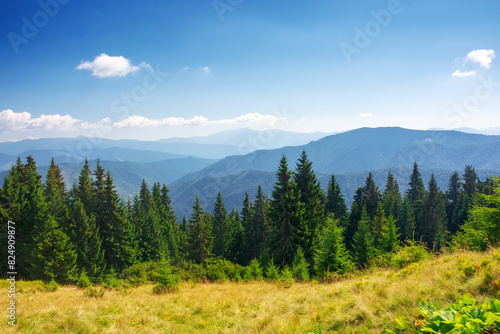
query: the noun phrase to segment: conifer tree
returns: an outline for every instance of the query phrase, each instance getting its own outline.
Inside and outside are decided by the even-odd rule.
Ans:
[[[177,217],[171,204],[171,199],[169,195],[169,190],[164,183],[161,192],[161,214],[164,219],[163,225],[164,233],[166,236],[169,249],[170,257],[176,260],[179,256],[179,245],[176,236],[178,233]]]
[[[389,170],[388,174],[385,188],[383,196],[384,210],[386,216],[392,215],[395,217],[399,217],[400,212],[401,208],[401,196],[398,183],[393,174]]]
[[[378,205],[382,198],[380,192],[373,179],[372,173],[370,172],[367,177],[364,191],[365,195],[363,206],[366,208],[368,215],[372,220],[376,213]]]
[[[423,231],[422,240],[430,247],[436,246],[439,250],[444,244],[444,238],[446,230],[446,223],[447,221],[445,207],[445,203],[443,195],[438,186],[433,173],[429,182],[429,189],[425,201],[423,212],[423,216],[425,224],[423,227]]]
[[[233,209],[228,216],[228,229],[229,233],[227,235],[227,248],[224,257],[230,261],[234,263],[242,264],[243,263],[242,259],[244,254],[244,233],[240,218],[240,215],[237,209]]]
[[[87,213],[95,213],[95,195],[92,184],[92,175],[89,164],[87,159],[85,159],[85,163],[80,173],[77,186],[73,188],[73,197],[78,197],[81,201]]]
[[[415,236],[418,240],[423,236],[424,230],[424,226],[423,211],[426,194],[426,192],[422,178],[420,172],[418,168],[418,165],[415,161],[409,184],[410,188],[408,191],[408,197],[409,201],[412,206],[414,212],[415,222]]]
[[[325,208],[325,216],[329,216],[332,212],[335,218],[339,220],[339,226],[345,229],[348,225],[348,209],[341,191],[340,187],[336,181],[335,177],[332,173],[327,189]]]
[[[370,259],[374,256],[375,252],[375,248],[373,246],[373,240],[371,230],[370,218],[367,213],[365,208],[363,208],[362,213],[361,219],[358,224],[358,228],[354,236],[353,243],[353,256],[357,264],[362,267],[366,267],[368,264]]]
[[[241,255],[241,261],[245,266],[250,260],[259,256],[259,254],[256,254],[254,240],[254,233],[257,231],[254,231],[253,216],[253,210],[252,203],[249,198],[248,191],[245,191],[245,197],[242,204],[241,219],[241,223],[244,233],[243,238],[244,236],[244,249],[245,249]]]
[[[61,283],[66,283],[74,279],[76,267],[75,265],[77,256],[68,236],[59,228],[55,219],[49,215],[45,222],[39,224],[36,228],[36,236],[33,241],[33,250],[31,256],[31,263],[32,269],[31,278],[41,280],[46,282],[55,281]]]
[[[301,247],[299,246],[296,254],[293,261],[293,265],[292,269],[295,279],[303,282],[309,280],[309,268],[310,264],[306,260],[305,255]]]
[[[190,225],[189,244],[189,258],[197,263],[202,263],[212,256],[213,241],[212,228],[209,215],[204,212],[199,200],[198,196],[196,196],[191,217],[189,220]]]
[[[397,249],[399,245],[400,241],[399,240],[400,236],[397,229],[396,222],[394,218],[391,213],[388,219],[383,232],[382,241],[383,248],[381,249],[385,252],[391,252]]]
[[[376,249],[383,251],[384,247],[383,235],[385,230],[386,230],[387,226],[386,227],[387,222],[384,211],[383,204],[380,202],[377,208],[377,210],[372,222],[372,228],[373,244]]]
[[[182,258],[187,258],[188,253],[188,249],[189,243],[188,245],[189,229],[188,222],[186,216],[187,215],[184,215],[180,225],[179,224],[178,239],[177,237],[179,247],[179,251]]]
[[[299,201],[300,195],[295,183],[292,179],[292,174],[288,169],[287,159],[283,155],[276,176],[277,180],[275,183],[269,210],[270,228],[271,229],[269,243],[271,256],[273,256],[277,264],[281,266],[291,265],[295,256],[298,247],[303,244],[306,227],[302,219],[304,214],[304,205]]]
[[[400,236],[401,241],[414,240],[415,226],[415,219],[413,207],[410,202],[408,195],[405,195],[403,201],[399,220],[396,222],[398,230],[402,232]]]
[[[224,204],[220,190],[217,195],[216,200],[214,206],[212,218],[212,224],[214,240],[213,245],[213,255],[222,257],[226,253],[228,237],[228,222],[227,211]]]
[[[459,197],[461,190],[460,178],[458,172],[454,172],[450,178],[447,190],[445,195],[446,201],[446,209],[448,225],[449,232],[453,234],[457,232],[459,226],[455,225],[455,221],[453,218],[456,211]]]
[[[306,259],[309,263],[313,263],[314,250],[317,240],[321,220],[324,214],[323,193],[320,184],[312,167],[312,162],[308,159],[305,151],[303,151],[297,162],[296,171],[293,176],[299,194],[298,199],[300,202],[304,204],[304,213],[302,217],[305,229],[304,232],[303,249]]]
[[[102,226],[103,243],[103,247],[105,255],[106,263],[109,269],[120,271],[136,262],[137,249],[134,243],[134,237],[131,228],[128,223],[126,210],[124,205],[121,201],[115,189],[109,170],[106,175],[104,190],[104,200],[103,204],[104,211],[101,213],[107,223]]]
[[[66,187],[65,183],[63,179],[62,173],[58,165],[56,165],[53,157],[48,170],[46,182],[44,191],[45,199],[48,205],[48,209],[51,214],[56,220],[58,224],[62,227],[65,222],[67,214],[68,204],[68,195],[66,191]],[[67,225],[65,229],[67,233]]]
[[[86,213],[82,203],[79,198],[76,198],[71,207],[71,220],[70,224],[71,232],[69,236],[75,248],[77,257],[76,262],[78,270],[85,272],[88,277],[95,281],[103,277],[103,273],[106,267],[104,256],[104,251],[102,247],[102,239],[99,233],[99,230],[96,224],[94,215],[92,213],[90,216]]]
[[[325,219],[325,224],[320,234],[318,246],[315,255],[315,268],[316,272],[320,277],[329,272],[333,273],[336,272],[347,272],[352,268],[352,264],[349,253],[347,252],[343,236],[343,231],[339,224],[340,219],[334,216],[330,216]]]
[[[266,239],[269,234],[269,225],[267,211],[268,201],[262,190],[262,188],[259,184],[254,201],[248,208],[251,209],[247,215],[242,215],[242,219],[247,216],[248,216],[252,217],[248,220],[247,227],[245,227],[245,247],[248,253],[246,257],[246,262],[253,258],[259,258],[264,250],[265,249]]]

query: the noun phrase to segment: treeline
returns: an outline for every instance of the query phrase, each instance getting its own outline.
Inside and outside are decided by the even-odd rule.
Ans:
[[[302,280],[312,276],[322,277],[331,273],[347,273],[356,268],[364,268],[412,241],[422,242],[428,249],[439,250],[450,245],[483,248],[500,240],[499,221],[500,190],[498,179],[479,181],[473,167],[466,166],[462,176],[457,172],[451,175],[447,191],[440,190],[433,175],[426,187],[415,162],[409,183],[410,189],[402,195],[395,177],[389,171],[385,188],[380,191],[369,172],[364,186],[357,189],[352,206],[349,210],[333,174],[325,194],[304,151],[294,169],[290,169],[285,155],[280,161],[271,198],[265,197],[259,185],[256,197],[252,199],[246,193],[241,210],[226,210],[220,191],[211,212],[206,212],[196,196],[190,218],[178,219],[172,207],[168,188],[156,182],[150,190],[143,180],[139,194],[127,202],[119,198],[111,176],[98,161],[94,172],[86,160],[76,184],[68,191],[60,169],[53,159],[43,184],[32,156],[23,164],[20,158],[5,178],[0,191],[1,247],[7,250],[7,220],[16,223],[16,270],[21,278],[48,281],[69,282],[84,274],[94,283],[139,264],[168,258],[177,267],[187,270],[211,263],[232,263],[238,266],[248,266],[251,276],[259,277],[263,272],[272,276],[280,270],[286,273],[293,268],[293,274]],[[7,268],[6,255],[1,266]]]

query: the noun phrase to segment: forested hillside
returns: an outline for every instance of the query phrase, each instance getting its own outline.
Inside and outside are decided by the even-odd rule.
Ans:
[[[499,242],[498,198],[500,194],[498,178],[479,180],[473,167],[468,165],[462,173],[451,173],[446,190],[440,189],[433,174],[425,184],[416,162],[411,171],[408,191],[402,191],[392,172],[387,173],[385,186],[381,189],[375,184],[373,174],[367,173],[364,186],[357,188],[351,207],[347,206],[337,179],[331,174],[326,191],[322,189],[311,163],[304,150],[292,168],[285,155],[281,157],[271,196],[267,198],[258,184],[256,195],[242,198],[242,211],[226,209],[224,199],[219,191],[213,207],[203,208],[196,196],[190,215],[179,219],[173,209],[168,187],[156,182],[151,189],[143,180],[140,192],[131,200],[125,201],[118,196],[112,175],[97,162],[94,168],[87,162],[81,170],[77,182],[68,192],[58,164],[52,161],[44,183],[31,156],[24,162],[19,159],[5,178],[0,193],[0,212],[2,219],[2,247],[6,247],[7,220],[16,222],[18,273],[22,278],[48,281],[69,282],[84,274],[96,282],[141,263],[169,258],[176,265],[189,271],[198,266],[208,266],[215,259],[234,265],[265,269],[266,275],[273,275],[273,270],[289,270],[296,279],[305,280],[313,276],[320,278],[331,273],[348,273],[357,268],[365,268],[406,244],[415,246],[414,242],[420,242],[429,249],[437,251],[448,246],[465,245],[472,248],[484,249]]]

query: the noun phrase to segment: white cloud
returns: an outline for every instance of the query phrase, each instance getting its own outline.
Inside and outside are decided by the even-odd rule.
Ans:
[[[359,113],[358,116],[360,117],[369,118],[367,117],[371,117],[374,115],[371,113]]]
[[[190,68],[191,67],[187,66],[183,68],[183,71],[186,71],[190,69]]]
[[[113,126],[117,128],[130,127],[147,127],[166,126],[201,125],[235,124],[248,124],[263,123],[267,124],[277,122],[283,120],[283,119],[273,115],[264,115],[257,113],[249,113],[244,115],[239,116],[230,119],[210,120],[203,116],[195,116],[189,119],[187,119],[180,117],[173,117],[158,119],[151,119],[141,116],[134,115],[113,124]]]
[[[203,67],[203,70],[205,74],[210,74],[211,72],[210,68],[208,66],[204,66],[206,67]]]
[[[102,54],[98,56],[91,62],[87,61],[82,63],[76,67],[76,69],[83,70],[88,70],[92,71],[92,75],[100,78],[111,77],[117,76],[122,77],[132,72],[138,71],[141,68],[147,68],[152,70],[151,66],[143,61],[139,66],[133,66],[130,62],[130,60],[125,58],[122,56],[109,56],[103,52]]]
[[[467,60],[470,61],[480,63],[480,66],[488,69],[489,68],[492,61],[495,57],[495,53],[494,50],[478,49],[480,50],[474,50],[467,55]]]
[[[468,71],[462,72],[460,70],[456,70],[452,75],[452,77],[466,77],[475,75],[478,73],[474,70],[472,71]]]
[[[32,118],[32,116],[29,112],[16,113],[9,109],[7,109],[0,112],[0,131],[4,132],[15,131],[22,131],[38,129],[47,130],[64,130],[71,129],[73,125],[80,121],[68,115],[64,115],[62,116],[58,114],[52,115],[42,115],[36,118]]]
[[[35,130],[58,131],[73,131],[77,129],[90,129],[99,128],[110,122],[110,118],[106,118],[96,123],[83,122],[68,115],[58,115],[60,114],[46,115],[43,114],[39,117],[33,118],[31,114],[27,112],[16,113],[9,109],[7,109],[0,112],[0,133],[15,131],[28,131]]]

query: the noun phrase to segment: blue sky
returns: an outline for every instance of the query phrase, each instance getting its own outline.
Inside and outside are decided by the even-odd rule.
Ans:
[[[495,56],[500,52],[500,3],[496,1],[452,1],[400,0],[359,2],[337,1],[228,0],[204,1],[93,1],[44,0],[40,1],[2,1],[0,8],[0,141],[28,138],[75,136],[80,135],[116,138],[157,139],[175,136],[201,135],[241,127],[309,132],[335,132],[366,126],[400,126],[417,129],[470,127],[479,129],[500,126],[500,74]]]

